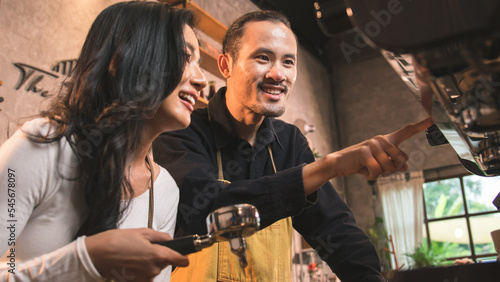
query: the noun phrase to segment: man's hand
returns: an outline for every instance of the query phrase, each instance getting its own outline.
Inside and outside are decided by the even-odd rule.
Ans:
[[[424,130],[433,124],[431,117],[420,122],[408,125],[390,134],[376,136],[370,139],[336,152],[331,153],[322,159],[308,165],[304,167],[303,174],[304,184],[306,195],[308,195],[315,191],[329,179],[340,176],[349,176],[355,174],[362,174],[369,180],[373,180],[381,175],[386,176],[398,171],[406,171],[408,167],[407,163],[408,157],[405,153],[398,148],[400,144],[417,133]]]
[[[424,130],[433,125],[433,122],[431,118],[427,118],[427,119],[420,121],[420,122],[408,125],[394,132],[387,135],[385,135],[392,144],[397,147],[398,146],[403,142],[405,141],[417,133],[424,131]]]

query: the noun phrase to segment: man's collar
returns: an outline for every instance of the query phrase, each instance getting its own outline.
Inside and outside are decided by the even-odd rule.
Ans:
[[[218,91],[210,100],[208,106],[208,114],[211,128],[214,134],[215,144],[217,149],[222,148],[233,139],[238,137],[230,121],[230,113],[225,103],[226,87],[222,87]],[[257,133],[256,146],[261,147],[258,145],[266,145],[275,140],[282,147],[278,137],[272,124],[272,118],[266,117],[264,120]],[[265,134],[268,132],[272,134]]]

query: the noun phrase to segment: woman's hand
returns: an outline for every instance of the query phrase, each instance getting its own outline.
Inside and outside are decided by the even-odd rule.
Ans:
[[[135,281],[150,281],[161,272],[161,270],[169,265],[180,266],[184,267],[189,264],[188,258],[168,248],[151,242],[171,240],[171,237],[166,233],[156,231],[146,228],[139,229],[118,229],[110,230],[91,236],[85,238],[85,242],[88,253],[94,265],[101,275],[107,278],[128,279]]]

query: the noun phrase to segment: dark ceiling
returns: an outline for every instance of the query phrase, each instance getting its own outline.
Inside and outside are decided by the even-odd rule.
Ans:
[[[323,48],[330,38],[338,34],[353,28],[346,13],[344,0],[250,0],[261,9],[268,9],[281,11],[288,17],[292,25],[292,28],[297,36],[301,44],[313,54],[319,58],[322,58],[323,52]],[[321,19],[317,18],[318,10],[321,14]]]

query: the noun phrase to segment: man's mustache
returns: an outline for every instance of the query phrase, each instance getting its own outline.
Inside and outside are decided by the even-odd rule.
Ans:
[[[261,82],[257,84],[257,87],[260,89],[265,86],[271,86],[283,88],[283,91],[286,93],[288,93],[288,87],[285,85],[280,83],[276,83],[272,82],[273,83],[267,82]]]

